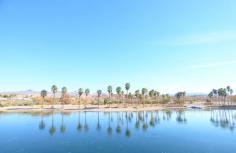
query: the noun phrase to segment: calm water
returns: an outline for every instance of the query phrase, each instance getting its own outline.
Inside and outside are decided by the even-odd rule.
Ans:
[[[138,153],[228,153],[236,153],[236,131],[234,131],[236,118],[236,111],[232,110],[216,110],[212,111],[190,110],[181,111],[179,110],[174,110],[170,111],[136,112],[99,112],[64,113],[32,114],[14,113],[0,114],[0,153],[95,153],[129,153],[133,152]]]

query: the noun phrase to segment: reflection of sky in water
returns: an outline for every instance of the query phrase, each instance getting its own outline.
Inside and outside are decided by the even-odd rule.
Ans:
[[[130,152],[177,153],[200,153],[232,153],[236,152],[236,132],[234,131],[236,118],[236,111],[228,110],[200,111],[195,110],[179,111],[169,111],[137,112],[79,112],[72,113],[24,114],[0,114],[0,147],[2,153],[31,153],[54,152],[60,153],[87,152]]]

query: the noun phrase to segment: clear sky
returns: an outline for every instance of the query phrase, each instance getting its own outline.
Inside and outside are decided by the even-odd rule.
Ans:
[[[74,91],[81,87],[84,88],[88,87],[94,92],[98,89],[106,90],[108,85],[124,87],[125,82],[131,82],[131,90],[144,87],[158,90],[164,93],[173,93],[178,91],[197,92],[207,92],[213,88],[223,87],[230,85],[236,89],[236,0],[230,0],[106,0],[40,0],[36,1],[28,0],[0,0],[0,91],[38,90],[45,89],[50,90],[51,85],[55,84],[60,87],[67,86],[70,91]]]

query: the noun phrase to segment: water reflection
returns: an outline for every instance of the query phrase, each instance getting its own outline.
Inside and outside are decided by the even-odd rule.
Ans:
[[[145,132],[150,129],[154,129],[160,124],[166,122],[175,122],[179,124],[188,124],[188,122],[191,122],[191,117],[188,118],[188,112],[182,109],[183,110],[176,110],[152,111],[146,112],[148,111],[132,112],[80,112],[69,114],[64,113],[66,112],[56,113],[52,112],[45,114],[41,112],[40,114],[40,118],[38,126],[39,130],[46,130],[46,124],[50,124],[49,129],[49,134],[53,136],[57,131],[56,126],[60,127],[60,133],[63,134],[67,132],[67,126],[72,126],[65,123],[66,119],[65,115],[74,115],[77,119],[76,128],[78,132],[90,132],[90,127],[92,132],[94,128],[98,132],[103,130],[110,136],[115,134],[119,135],[122,134],[129,139],[135,132],[131,130],[137,129],[135,130],[141,130]],[[219,127],[233,131],[235,128],[236,115],[234,110],[211,110],[209,115],[210,117],[210,121],[214,126]],[[59,125],[55,125],[54,118],[59,118]],[[50,117],[50,123],[46,122],[47,119],[47,122]],[[92,122],[91,119],[95,119],[95,122]]]
[[[232,110],[212,110],[211,112],[211,116],[210,120],[212,124],[216,127],[220,127],[224,129],[230,129],[228,130],[234,131],[234,130],[236,126],[235,124],[236,120],[236,115],[234,111]]]
[[[52,112],[51,119],[51,126],[49,130],[50,135],[54,135],[56,131],[56,127],[54,125],[54,112]]]

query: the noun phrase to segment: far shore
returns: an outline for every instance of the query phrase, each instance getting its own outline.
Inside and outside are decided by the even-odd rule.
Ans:
[[[107,105],[101,105],[100,104],[99,109],[97,105],[87,105],[86,107],[83,105],[80,106],[76,105],[56,105],[52,106],[50,105],[45,105],[42,107],[41,105],[23,106],[16,106],[0,107],[0,112],[46,112],[50,111],[59,112],[74,112],[83,111],[96,112],[100,111],[103,112],[114,111],[112,112],[121,111],[153,111],[169,109],[200,109],[219,108],[232,108],[236,109],[236,106],[229,106],[209,105],[204,105],[201,103],[197,103],[195,104],[173,105],[160,105],[162,104],[154,105],[144,105],[146,106],[140,105],[129,105],[125,107],[123,106],[111,105],[110,107]]]

